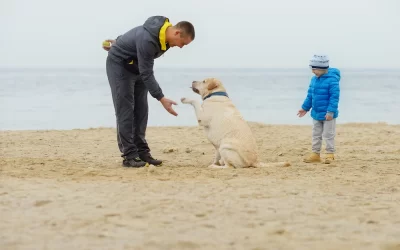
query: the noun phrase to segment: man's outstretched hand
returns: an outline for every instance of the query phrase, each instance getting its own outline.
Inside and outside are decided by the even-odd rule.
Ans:
[[[171,100],[164,97],[160,99],[160,101],[164,108],[171,114],[175,116],[179,115],[173,110],[172,105],[177,105],[177,103]]]

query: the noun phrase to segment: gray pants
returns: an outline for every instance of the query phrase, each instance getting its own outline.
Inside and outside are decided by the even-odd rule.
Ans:
[[[119,149],[122,154],[121,156],[127,159],[131,159],[143,155],[148,154],[150,150],[145,139],[145,135],[148,119],[148,102],[147,98],[148,94],[148,90],[139,76],[126,70],[123,65],[116,62],[108,57],[106,63],[106,69],[108,80],[110,85],[116,118],[117,136],[117,140]]]
[[[313,118],[312,144],[312,151],[315,153],[319,154],[321,150],[322,144],[322,139],[325,140],[326,144],[326,152],[329,153],[334,153],[335,151],[335,145],[334,140],[336,132],[335,130],[336,128],[336,119],[333,119],[329,121],[322,121],[314,120]]]

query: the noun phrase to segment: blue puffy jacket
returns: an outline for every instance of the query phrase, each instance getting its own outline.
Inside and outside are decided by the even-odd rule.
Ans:
[[[341,76],[339,70],[335,68],[329,68],[327,73],[319,77],[313,76],[310,83],[307,96],[302,106],[302,110],[309,111],[311,108],[311,117],[316,120],[326,120],[325,115],[328,113],[332,113],[334,118],[338,118],[338,106],[340,93],[340,89],[339,84]]]

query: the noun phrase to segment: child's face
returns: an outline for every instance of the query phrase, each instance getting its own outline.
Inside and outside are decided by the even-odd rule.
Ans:
[[[318,77],[319,77],[327,72],[327,70],[323,69],[312,69],[312,72]]]

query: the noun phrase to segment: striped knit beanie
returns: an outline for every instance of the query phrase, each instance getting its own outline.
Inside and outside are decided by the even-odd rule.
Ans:
[[[324,55],[314,55],[311,59],[309,65],[311,68],[316,69],[328,69],[329,67],[329,60],[328,56]]]

